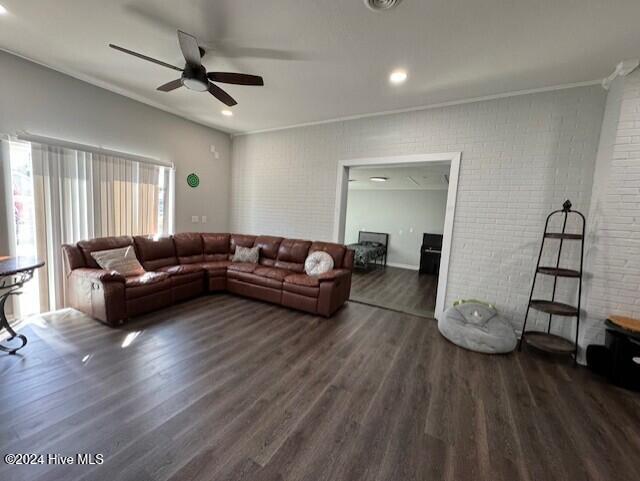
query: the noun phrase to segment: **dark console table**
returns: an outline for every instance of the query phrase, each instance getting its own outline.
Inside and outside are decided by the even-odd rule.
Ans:
[[[44,262],[39,261],[32,257],[0,257],[0,334],[4,328],[10,335],[8,342],[18,339],[21,341],[21,345],[12,347],[0,344],[0,350],[11,354],[15,353],[27,344],[27,339],[24,335],[18,334],[13,330],[7,319],[5,312],[5,305],[8,298],[12,295],[17,295],[21,294],[20,290],[26,282],[32,279],[36,269],[44,266]]]

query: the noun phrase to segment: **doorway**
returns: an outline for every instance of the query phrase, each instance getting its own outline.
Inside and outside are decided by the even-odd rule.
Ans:
[[[418,155],[344,160],[339,163],[334,235],[335,239],[355,251],[356,265],[353,276],[351,300],[425,317],[437,318],[444,310],[460,159],[460,153]]]

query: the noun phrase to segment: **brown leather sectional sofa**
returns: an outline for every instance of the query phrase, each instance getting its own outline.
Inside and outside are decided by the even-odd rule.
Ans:
[[[206,233],[181,233],[170,237],[156,238],[144,236],[130,236],[100,238],[63,246],[68,300],[71,306],[101,321],[113,326],[119,325],[129,318],[152,311],[210,292],[225,290],[240,295],[274,303],[315,314],[330,316],[349,298],[354,252],[339,244],[292,239],[270,236]],[[100,269],[90,253],[119,247],[134,246],[138,259],[147,272],[143,275],[126,278],[118,274]],[[304,263],[308,254],[320,250],[329,253],[334,261],[334,270],[320,276],[310,277],[304,273]],[[258,264],[240,263],[231,261],[237,245],[247,247],[260,246],[260,259]]]

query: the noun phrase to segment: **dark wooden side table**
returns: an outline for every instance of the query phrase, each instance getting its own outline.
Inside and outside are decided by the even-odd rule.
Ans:
[[[11,343],[15,339],[19,339],[22,345],[13,347],[0,344],[0,350],[13,355],[27,344],[27,339],[24,335],[18,334],[13,330],[7,319],[5,312],[5,305],[8,298],[12,295],[17,295],[21,294],[20,290],[24,284],[33,278],[35,270],[45,265],[44,262],[38,260],[32,257],[0,257],[0,334],[4,328],[10,335],[7,341]]]

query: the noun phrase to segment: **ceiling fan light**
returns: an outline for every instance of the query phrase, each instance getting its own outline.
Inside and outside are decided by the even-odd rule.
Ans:
[[[397,85],[401,84],[405,82],[407,78],[407,72],[403,70],[395,70],[390,74],[389,79],[389,80],[392,84]]]
[[[200,79],[194,78],[187,78],[183,77],[182,80],[183,85],[188,89],[200,92],[204,92],[208,90],[208,83],[203,83]]]

